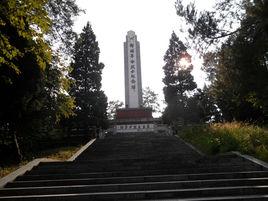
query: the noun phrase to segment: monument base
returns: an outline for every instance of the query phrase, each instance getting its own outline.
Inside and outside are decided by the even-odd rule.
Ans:
[[[117,133],[138,133],[151,132],[155,132],[157,122],[160,119],[156,119],[152,117],[152,109],[150,108],[125,108],[123,109],[118,109],[116,112],[116,118],[114,121],[114,132]]]

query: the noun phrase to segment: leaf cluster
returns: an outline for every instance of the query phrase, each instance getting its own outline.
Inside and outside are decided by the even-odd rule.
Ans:
[[[66,64],[63,64],[60,57],[62,52],[55,51],[48,39],[50,34],[56,35],[56,31],[65,41],[69,40],[66,33],[71,34],[72,30],[72,17],[78,14],[79,10],[72,0],[60,0],[56,1],[42,0],[27,0],[23,1],[13,0],[4,0],[0,2],[0,90],[1,94],[0,107],[0,124],[1,132],[7,133],[5,137],[9,139],[13,135],[19,156],[22,153],[19,147],[20,142],[26,141],[30,143],[34,143],[34,139],[42,136],[52,130],[62,118],[66,118],[73,115],[74,101],[68,93],[69,78],[66,74]],[[57,15],[54,9],[55,6],[59,8]],[[58,19],[57,24],[57,28],[55,28],[55,19]],[[69,10],[72,6],[74,10]]]
[[[143,94],[143,100],[142,107],[148,108],[152,108],[152,111],[155,112],[160,112],[160,106],[158,98],[158,94],[157,94],[152,90],[148,87],[146,87],[143,91],[142,96]]]
[[[254,122],[255,123],[263,123],[267,122],[268,82],[267,78],[268,74],[267,58],[268,42],[268,30],[267,26],[268,18],[268,2],[260,0],[221,0],[216,2],[212,11],[198,11],[193,3],[184,6],[181,1],[177,1],[176,6],[178,15],[183,18],[190,27],[188,31],[189,35],[189,40],[191,40],[194,47],[201,44],[201,48],[197,48],[201,53],[204,59],[204,64],[203,69],[208,75],[208,79],[211,83],[209,92],[222,113],[224,119],[230,121],[234,120]],[[207,52],[207,46],[212,45],[215,47],[211,52]]]

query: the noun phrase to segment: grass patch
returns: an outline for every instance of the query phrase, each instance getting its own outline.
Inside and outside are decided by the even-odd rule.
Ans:
[[[64,147],[53,149],[48,150],[41,152],[43,153],[38,154],[38,158],[48,158],[58,160],[64,161],[68,159],[74,154],[81,148],[81,146],[75,147],[77,146],[71,146],[69,147]]]
[[[27,160],[23,161],[20,163],[21,164],[7,166],[3,167],[0,167],[0,178],[1,178],[7,175],[16,170],[22,166],[27,164],[29,161],[25,161]]]
[[[26,164],[32,160],[36,158],[48,158],[56,160],[64,161],[68,159],[74,154],[82,147],[80,146],[72,146],[68,147],[62,147],[60,148],[47,150],[42,152],[35,155],[31,155],[27,156],[27,159],[23,160],[20,164],[4,166],[5,167],[0,167],[0,178],[1,178],[16,170],[22,166]]]
[[[230,151],[238,151],[242,153],[255,156],[255,157],[268,162],[268,130],[257,126],[243,123],[235,122],[229,123],[219,123],[207,125],[196,126],[192,127],[184,128],[180,134],[180,137],[186,141],[189,142],[205,153],[208,154],[215,154],[222,153]]]

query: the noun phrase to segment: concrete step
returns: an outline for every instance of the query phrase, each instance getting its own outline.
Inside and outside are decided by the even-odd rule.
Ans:
[[[112,170],[116,169],[117,170],[128,168],[134,169],[137,168],[149,168],[153,166],[164,167],[169,166],[180,167],[178,168],[185,167],[191,167],[193,166],[197,168],[201,168],[205,166],[212,168],[213,167],[237,166],[244,166],[242,165],[248,166],[252,166],[257,167],[257,165],[252,163],[236,161],[228,163],[222,163],[218,162],[214,163],[196,163],[195,161],[171,160],[163,160],[159,161],[155,160],[141,161],[132,161],[126,160],[128,161],[115,161],[105,162],[107,161],[102,162],[80,163],[73,163],[65,164],[67,163],[59,164],[53,164],[42,166],[40,166],[33,168],[33,171],[45,171],[51,169],[70,169],[74,170],[74,171],[78,169],[82,170],[83,169],[91,169],[92,166],[94,170],[95,169],[100,169],[107,168],[107,164],[109,164],[109,168]]]
[[[73,201],[78,200],[82,201],[87,200],[103,200],[101,201],[110,200],[133,200],[150,199],[173,198],[181,199],[186,198],[212,197],[227,196],[241,196],[250,195],[248,196],[257,195],[266,195],[268,191],[268,186],[267,185],[263,186],[248,186],[214,187],[206,188],[184,189],[161,190],[135,191],[111,192],[80,193],[55,194],[37,195],[33,195],[11,196],[1,196],[0,200],[9,200],[32,201],[36,200],[41,201],[53,201],[58,200]]]
[[[161,156],[161,154],[162,152],[156,153],[158,152],[150,153],[146,152],[148,151],[142,152],[137,150],[132,152],[124,153],[123,152],[125,151],[118,151],[114,152],[110,150],[106,152],[95,152],[93,156],[93,154],[91,155],[77,158],[76,161],[83,161],[100,159],[100,156],[103,157],[104,161],[106,159],[131,159],[148,157],[149,158],[156,158],[157,156]],[[180,154],[186,157],[188,155],[192,157],[200,157],[199,155],[185,152],[183,153],[174,152],[170,152],[170,154],[176,154]],[[164,154],[168,157],[169,153]]]
[[[257,169],[254,167],[243,167],[237,166],[235,167],[227,167],[219,169],[218,167],[210,169],[205,167],[206,168],[202,168],[196,169],[198,168],[176,169],[168,169],[140,170],[136,170],[128,171],[130,170],[122,171],[105,171],[83,172],[70,172],[68,173],[60,171],[59,173],[55,172],[48,174],[50,173],[35,174],[34,172],[30,171],[31,172],[26,172],[23,177],[27,180],[27,178],[31,180],[44,178],[45,179],[66,178],[73,178],[78,176],[83,177],[92,177],[96,178],[113,177],[135,176],[152,175],[176,174],[188,174],[209,173],[231,172],[248,171],[262,171],[263,169],[261,168]]]
[[[151,175],[143,176],[121,177],[115,177],[93,178],[87,177],[84,175],[77,175],[77,178],[59,178],[48,180],[49,179],[37,180],[22,180],[26,177],[21,177],[12,183],[8,183],[5,187],[7,188],[20,187],[29,187],[52,186],[75,185],[103,184],[127,183],[150,182],[156,182],[179,181],[187,181],[198,180],[229,179],[239,179],[262,178],[268,178],[268,172],[261,171],[259,172],[239,172],[223,173],[201,174],[192,174],[170,175]]]
[[[218,187],[224,187],[247,186],[261,186],[268,185],[268,178],[253,178],[249,179],[247,178],[245,179],[221,179],[203,180],[181,181],[154,182],[130,183],[111,184],[79,185],[69,185],[57,186],[35,187],[22,187],[12,188],[0,189],[0,196],[34,195],[59,194],[74,193],[82,193],[105,192],[110,192],[133,191],[156,190],[186,189],[197,189],[201,187],[203,188]]]
[[[260,167],[256,165],[247,165],[245,166],[228,164],[226,165],[207,165],[209,166],[203,165],[199,166],[197,165],[187,164],[183,165],[179,164],[165,164],[149,165],[141,166],[143,165],[137,166],[125,166],[127,167],[121,166],[111,167],[107,164],[106,166],[76,166],[76,168],[59,168],[51,169],[53,168],[45,169],[37,169],[39,168],[34,169],[29,172],[26,173],[26,175],[50,174],[68,174],[77,173],[108,172],[126,172],[130,172],[140,171],[142,175],[147,175],[142,173],[143,171],[154,170],[162,171],[160,170],[166,171],[164,170],[172,169],[177,171],[177,173],[196,173],[201,172],[199,173],[210,172],[223,172],[238,171],[263,170],[262,167]]]
[[[196,152],[182,141],[173,136],[165,136],[138,134],[139,135],[120,136],[116,136],[101,140],[96,140],[95,143],[86,150],[73,162],[65,162],[41,163],[30,171],[19,177],[12,183],[7,184],[5,188],[0,190],[0,200],[18,200],[22,201],[47,200],[54,201],[59,200],[70,201],[77,200],[81,201],[86,200],[159,200],[163,199],[188,200],[237,200],[241,199],[248,200],[252,200],[265,199],[268,191],[268,170],[263,167],[241,157],[231,153],[217,156],[203,156]]]
[[[235,201],[239,200],[250,201],[268,200],[268,194],[264,195],[255,195],[237,196],[230,196],[212,197],[208,197],[192,198],[180,199],[180,201]],[[178,201],[178,199],[153,199],[153,201]],[[142,201],[152,201],[152,199],[147,199],[145,200],[139,200]]]
[[[38,168],[44,167],[53,168],[57,168],[58,166],[65,167],[71,167],[77,165],[77,164],[82,165],[106,165],[107,163],[110,165],[118,164],[127,165],[144,164],[163,163],[167,162],[178,163],[185,163],[186,161],[190,163],[205,164],[220,164],[218,163],[225,164],[231,164],[229,163],[236,164],[242,164],[248,163],[246,164],[251,164],[251,162],[247,161],[243,158],[236,155],[224,155],[220,157],[202,157],[194,158],[193,156],[189,155],[183,155],[174,153],[172,153],[167,154],[163,154],[152,157],[143,157],[145,156],[138,158],[116,159],[108,159],[90,160],[75,162],[76,163],[70,162],[60,162],[42,163],[38,164]]]
[[[184,154],[188,153],[190,155],[199,155],[195,151],[191,149],[182,142],[177,139],[176,137],[172,136],[157,136],[151,135],[145,136],[140,135],[132,137],[114,137],[107,139],[96,141],[93,146],[92,146],[83,154],[76,159],[76,161],[82,161],[92,159],[103,158],[101,159],[110,158],[125,158],[132,157],[153,155],[154,156],[160,155],[162,153],[174,152]]]
[[[147,165],[154,164],[165,163],[169,162],[170,163],[185,164],[185,162],[192,163],[192,164],[199,160],[191,157],[183,156],[185,157],[175,156],[166,156],[168,157],[163,157],[159,159],[153,158],[147,158],[129,159],[125,159],[103,160],[92,160],[80,162],[58,162],[46,163],[42,163],[37,167],[35,167],[40,169],[51,168],[56,168],[60,167],[67,168],[71,168],[77,166],[99,166],[103,165],[106,166],[107,164],[112,165],[123,165],[128,166],[144,164],[143,165],[149,164]],[[234,159],[233,163],[240,164],[238,163],[243,163],[243,161],[235,161]]]

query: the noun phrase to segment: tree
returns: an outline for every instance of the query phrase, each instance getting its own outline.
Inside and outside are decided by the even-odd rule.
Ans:
[[[73,45],[75,41],[76,37],[76,33],[72,30],[74,18],[84,11],[82,10],[77,6],[75,2],[77,0],[47,0],[45,6],[45,8],[48,14],[51,24],[50,31],[48,35],[48,39],[47,41],[50,45],[54,45],[53,49],[56,49],[55,53],[57,52],[62,53],[61,56],[64,54],[70,55],[73,51]],[[55,46],[55,44],[58,44],[58,47]]]
[[[267,26],[267,18],[268,2],[263,0],[256,0],[252,1],[248,0],[224,0],[216,1],[212,11],[198,11],[194,3],[192,1],[185,6],[182,2],[182,0],[177,0],[176,5],[176,9],[178,16],[182,17],[185,21],[188,26],[189,39],[195,44],[197,49],[204,51],[207,49],[208,45],[214,44],[219,44],[224,43],[229,36],[235,35],[240,32],[246,35],[253,34],[255,38],[263,39],[267,38],[268,31]],[[255,32],[253,33],[250,31],[249,27],[254,28]]]
[[[15,73],[19,74],[20,70],[15,62],[25,55],[26,52],[32,54],[37,57],[39,66],[43,69],[45,68],[46,62],[51,60],[51,51],[50,46],[54,44],[56,40],[62,42],[61,47],[65,47],[65,49],[71,50],[72,39],[76,36],[72,30],[73,20],[71,19],[82,11],[76,5],[74,0],[62,0],[58,1],[54,0],[21,1],[13,0],[3,0],[0,4],[0,36],[1,34],[0,42],[0,64],[12,69]],[[20,37],[20,39],[29,40],[34,40],[35,45],[30,48],[26,46],[18,44],[15,37]],[[11,31],[18,33],[13,37],[10,35]],[[10,82],[12,81],[9,77],[5,77],[3,78]],[[44,40],[44,35],[49,36],[48,40]]]
[[[59,64],[58,59],[54,53],[49,42],[45,40],[45,37],[52,33],[51,28],[52,24],[51,19],[46,9],[48,4],[46,0],[28,1],[5,0],[0,3],[0,82],[1,99],[0,102],[0,124],[8,130],[8,136],[12,136],[17,149],[18,158],[22,159],[22,152],[20,148],[20,143],[30,138],[32,134],[38,135],[40,129],[47,127],[47,125],[53,125],[63,116],[67,117],[72,114],[73,101],[71,97],[66,94],[66,79],[60,69],[58,69]],[[73,14],[69,13],[67,18],[71,18]],[[65,30],[65,24],[60,28]],[[60,0],[58,4],[63,3]],[[57,16],[60,19],[62,15]],[[53,103],[48,100],[53,100]]]
[[[75,44],[74,51],[73,61],[72,65],[71,65],[73,69],[70,75],[73,79],[74,83],[70,91],[71,95],[75,97],[76,105],[76,109],[75,111],[76,115],[73,119],[77,126],[84,129],[88,129],[92,127],[103,128],[107,127],[107,115],[106,111],[107,105],[107,99],[104,93],[101,89],[101,79],[102,69],[104,68],[104,64],[99,62],[99,54],[100,52],[96,38],[91,26],[88,22],[83,29]]]
[[[160,105],[158,99],[158,94],[157,94],[148,87],[147,86],[144,90],[143,88],[143,101],[142,105],[143,107],[152,108],[152,111],[155,112],[160,112]]]
[[[118,100],[114,101],[110,101],[109,100],[107,109],[108,119],[110,119],[110,120],[115,118],[116,112],[116,110],[123,107],[124,103],[121,101]]]
[[[189,39],[196,44],[202,44],[201,51],[203,54],[205,45],[218,44],[214,50],[205,54],[204,70],[208,73],[208,77],[211,82],[210,93],[221,111],[225,120],[229,121],[236,120],[262,123],[267,122],[268,116],[268,95],[267,91],[268,59],[267,53],[268,47],[268,33],[267,22],[268,2],[260,0],[251,1],[247,0],[221,0],[216,3],[213,11],[209,11],[197,12],[194,4],[190,4],[183,6],[181,1],[177,1],[177,13],[190,25],[189,32]]]
[[[48,31],[50,23],[46,16],[46,12],[43,7],[46,1],[37,1],[25,4],[14,0],[12,1],[1,1],[0,6],[0,24],[1,28],[0,30],[1,36],[0,49],[0,73],[1,79],[0,83],[1,99],[1,103],[0,116],[1,120],[4,124],[8,124],[9,135],[13,136],[17,149],[19,160],[23,157],[19,146],[18,137],[22,136],[22,132],[25,121],[25,113],[29,113],[38,110],[35,96],[37,92],[41,77],[47,63],[49,63],[51,58],[49,53],[51,48],[43,41],[44,34]],[[37,28],[33,29],[34,24]],[[36,29],[41,30],[40,33]]]
[[[191,56],[187,53],[187,49],[183,43],[179,39],[175,33],[173,32],[171,36],[169,47],[164,57],[165,64],[163,68],[165,76],[163,80],[165,85],[164,90],[165,99],[167,106],[164,112],[163,116],[164,120],[168,123],[176,122],[176,121],[184,119],[185,111],[187,100],[187,94],[194,90],[197,86],[191,73],[193,66],[190,64],[191,60]]]
[[[45,43],[43,39],[44,35],[49,32],[50,25],[50,21],[44,8],[46,1],[44,0],[30,1],[26,3],[24,2],[13,0],[9,1],[5,0],[0,2],[0,32],[1,36],[0,51],[0,63],[3,68],[9,68],[10,73],[15,75],[20,73],[19,64],[19,60],[27,57],[27,54],[32,56],[36,58],[37,64],[40,69],[44,69],[47,62],[49,62],[51,58],[50,53],[50,49],[47,43]],[[12,83],[12,75],[6,74],[8,75],[2,75],[0,78],[6,82]],[[22,44],[18,42],[23,42]]]
[[[257,58],[253,56],[257,50],[253,47],[252,43],[256,43],[249,34],[247,37],[238,35],[237,37],[232,37],[223,45],[221,50],[218,53],[218,62],[215,66],[216,73],[211,85],[211,92],[215,99],[217,104],[221,110],[225,119],[228,121],[234,120],[252,122],[263,122],[267,121],[268,107],[267,103],[268,99],[267,91],[268,89],[268,79],[267,81],[268,72],[266,68],[265,59],[262,57]]]
[[[212,97],[210,92],[206,85],[205,85],[203,89],[197,89],[197,90],[193,96],[188,98],[187,102],[186,117],[187,121],[191,123],[199,123],[214,122],[218,122],[222,121],[222,117],[220,112],[213,97]]]

